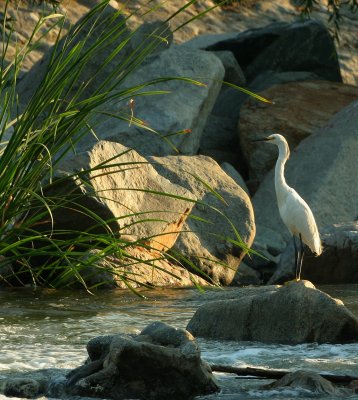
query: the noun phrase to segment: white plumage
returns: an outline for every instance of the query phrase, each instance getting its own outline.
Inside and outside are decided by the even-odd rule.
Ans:
[[[312,212],[308,205],[299,195],[295,190],[287,185],[284,174],[284,170],[285,164],[290,154],[287,142],[283,136],[278,134],[272,134],[266,138],[255,141],[265,141],[274,144],[278,147],[279,153],[275,168],[275,187],[279,211],[281,218],[293,237],[295,249],[295,257],[296,279],[299,280],[301,271],[304,250],[302,242],[306,244],[316,256],[322,254],[322,246],[317,226]],[[300,250],[298,250],[296,245],[295,236],[300,239]]]

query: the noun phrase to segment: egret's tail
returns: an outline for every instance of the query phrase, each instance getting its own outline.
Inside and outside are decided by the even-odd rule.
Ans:
[[[323,250],[323,248],[321,240],[319,236],[317,237],[316,237],[313,244],[313,248],[311,249],[315,254],[317,256],[321,255]]]

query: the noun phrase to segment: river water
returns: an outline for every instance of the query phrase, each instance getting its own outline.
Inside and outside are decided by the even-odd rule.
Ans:
[[[125,291],[98,292],[93,296],[80,291],[74,293],[45,290],[33,292],[25,290],[0,291],[0,379],[11,372],[28,371],[46,368],[73,368],[79,366],[86,358],[85,346],[88,340],[96,336],[120,333],[137,333],[151,322],[159,320],[180,328],[185,328],[198,306],[204,302],[209,295],[234,294],[236,289],[210,289],[201,294],[195,289],[161,289],[142,292],[147,298],[143,299]],[[210,363],[231,365],[241,367],[247,366],[291,370],[304,369],[318,372],[358,375],[358,344],[332,345],[305,344],[292,346],[267,344],[250,342],[230,342],[198,339],[203,357]],[[311,399],[313,394],[300,390],[274,390],[268,391],[261,388],[267,381],[256,379],[240,379],[230,374],[215,374],[223,391],[219,395],[202,397],[200,399],[221,399],[225,400],[242,399],[278,399],[282,400],[297,399]],[[334,297],[340,298],[353,313],[358,317],[358,285],[321,286],[320,288]],[[358,400],[358,394],[348,398]],[[334,399],[333,397],[320,397]]]

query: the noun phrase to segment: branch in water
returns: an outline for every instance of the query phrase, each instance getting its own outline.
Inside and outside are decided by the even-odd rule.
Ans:
[[[210,365],[213,372],[235,373],[239,376],[252,376],[259,377],[265,379],[279,379],[292,371],[279,370],[259,368],[247,367],[243,368],[223,365]],[[320,376],[326,379],[331,382],[336,383],[348,383],[354,380],[358,380],[358,376],[342,375],[329,374],[321,373]]]

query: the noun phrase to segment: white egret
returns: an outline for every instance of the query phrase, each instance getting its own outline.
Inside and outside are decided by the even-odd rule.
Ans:
[[[284,171],[285,165],[290,153],[288,144],[285,138],[279,134],[273,134],[265,138],[252,141],[264,141],[278,146],[279,153],[275,168],[275,188],[279,212],[284,223],[292,235],[295,249],[295,266],[296,280],[300,280],[304,250],[303,243],[307,245],[314,254],[319,255],[322,253],[322,247],[318,229],[315,220],[313,213],[307,204],[294,189],[288,186],[285,179]],[[295,236],[299,237],[300,245],[300,250],[296,243]]]

